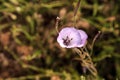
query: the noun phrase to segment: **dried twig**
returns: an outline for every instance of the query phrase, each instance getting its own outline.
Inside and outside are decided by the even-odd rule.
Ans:
[[[56,24],[55,25],[57,33],[59,33],[58,29],[58,25],[60,18],[58,16],[56,19]]]
[[[86,52],[81,48],[82,49],[74,48],[74,52],[75,50],[78,55],[79,55],[80,59],[77,60],[80,60],[82,62],[81,65],[86,68],[95,76],[97,76],[97,72],[96,68],[95,68],[91,58],[89,54],[89,53]]]

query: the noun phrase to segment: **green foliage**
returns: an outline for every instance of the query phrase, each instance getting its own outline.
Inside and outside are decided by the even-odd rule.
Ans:
[[[73,50],[67,49],[62,49],[58,44],[56,40],[58,34],[55,30],[55,21],[57,16],[61,16],[61,22],[58,28],[60,29],[64,26],[73,26],[74,19],[73,18],[74,13],[74,9],[78,1],[79,0],[0,0],[0,64],[1,62],[0,69],[0,79],[8,78],[10,80],[25,80],[29,79],[54,80],[94,80],[93,76],[87,71],[85,75],[79,62],[75,61],[74,58],[79,56],[73,54]],[[76,25],[78,29],[83,29],[87,32],[89,36],[88,43],[87,47],[89,52],[91,49],[91,44],[95,35],[96,35],[98,31],[102,31],[100,35],[97,39],[93,48],[92,58],[95,63],[97,69],[99,74],[97,80],[103,80],[101,79],[112,80],[120,80],[120,49],[119,51],[120,43],[120,23],[119,25],[120,18],[119,13],[120,15],[120,9],[119,4],[120,0],[82,0],[79,11],[76,15]]]

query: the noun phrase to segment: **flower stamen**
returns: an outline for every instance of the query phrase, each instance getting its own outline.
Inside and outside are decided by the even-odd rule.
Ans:
[[[63,37],[63,43],[64,45],[69,46],[70,43],[73,38],[70,39],[67,35],[65,39]]]

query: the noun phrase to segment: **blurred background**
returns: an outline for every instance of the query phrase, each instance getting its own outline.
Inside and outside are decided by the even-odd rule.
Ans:
[[[0,0],[0,80],[5,80],[3,79],[10,80],[95,80],[91,77],[91,73],[87,70],[86,74],[84,74],[84,71],[79,61],[73,60],[77,55],[70,49],[61,48],[57,42],[56,39],[58,35],[55,29],[56,18],[58,15],[61,19],[59,25],[59,31],[64,27],[68,26],[73,26],[74,20],[74,10],[78,1],[79,0]],[[120,0],[82,0],[81,4],[76,16],[76,24],[77,28],[85,30],[89,37],[87,46],[89,52],[90,50],[92,41],[95,35],[100,31],[102,31],[100,35],[97,39],[93,48],[92,58],[98,71],[98,80],[120,80]]]

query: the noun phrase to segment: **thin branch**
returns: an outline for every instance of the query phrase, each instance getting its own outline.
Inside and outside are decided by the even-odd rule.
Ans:
[[[91,51],[90,55],[92,55],[93,51],[94,44],[99,35],[100,35],[101,31],[98,31],[98,32],[95,36],[91,45]]]
[[[74,27],[76,27],[75,23],[76,25],[76,17],[75,17],[80,6],[81,0],[79,0],[74,10]]]
[[[74,17],[75,17],[80,6],[80,4],[81,0],[79,0],[76,7],[74,11]]]

